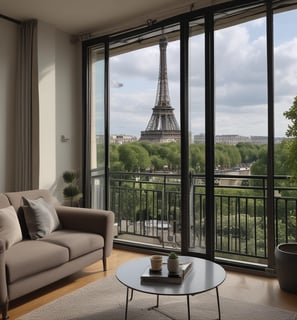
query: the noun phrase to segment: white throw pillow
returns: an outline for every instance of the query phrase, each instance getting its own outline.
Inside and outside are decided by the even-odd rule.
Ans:
[[[17,215],[15,210],[13,206],[11,206],[4,208],[0,209],[0,238],[4,240],[6,245],[6,249],[7,249],[14,244],[22,240],[22,233]]]
[[[23,197],[24,205],[24,215],[28,231],[31,239],[35,240],[43,237],[49,234],[60,227],[60,223],[55,208],[51,204],[47,202],[42,198],[35,200],[31,200]]]

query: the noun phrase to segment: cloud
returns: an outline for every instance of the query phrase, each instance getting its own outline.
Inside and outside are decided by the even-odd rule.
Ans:
[[[265,19],[260,19],[251,22],[216,31],[215,36],[215,90],[216,134],[267,135],[267,60]],[[110,98],[111,104],[111,132],[131,134],[139,136],[141,130],[144,130],[152,113],[156,98],[159,68],[159,46],[156,45],[148,48],[131,52],[111,58],[110,63],[110,73],[111,79],[116,79],[115,83],[120,83],[124,86],[112,85]],[[278,39],[274,50],[275,70],[275,120],[276,136],[284,136],[287,126],[287,122],[282,113],[289,108],[297,94],[297,30],[296,35],[282,42]],[[205,97],[204,86],[205,81],[204,70],[204,35],[190,38],[190,113],[191,130],[194,135],[204,132]],[[179,59],[180,49],[179,41],[168,43],[167,52],[167,63],[171,104],[175,111],[176,117],[179,123],[180,95],[179,90],[180,72]],[[277,24],[276,29],[281,34],[282,24]],[[293,19],[292,12],[289,19]]]

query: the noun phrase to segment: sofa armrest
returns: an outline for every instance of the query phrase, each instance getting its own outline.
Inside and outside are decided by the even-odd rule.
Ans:
[[[63,229],[77,230],[87,232],[99,234],[103,236],[105,243],[104,247],[105,257],[108,257],[111,253],[113,245],[114,228],[114,213],[111,211],[96,209],[74,207],[62,206],[57,206],[56,210]]]
[[[5,251],[6,246],[5,241],[1,239],[0,240],[0,309],[3,317],[4,319],[7,313],[8,303],[8,296],[7,287],[6,276],[5,259],[6,249]]]

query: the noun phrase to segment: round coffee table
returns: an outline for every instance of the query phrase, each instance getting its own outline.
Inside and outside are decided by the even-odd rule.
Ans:
[[[141,281],[141,276],[150,265],[150,257],[141,258],[134,260],[128,262],[119,267],[116,273],[116,278],[127,288],[126,293],[126,297],[125,320],[127,320],[128,308],[128,303],[133,299],[133,290],[149,294],[157,295],[157,304],[152,308],[159,308],[159,295],[170,296],[186,296],[187,300],[188,320],[191,318],[190,311],[190,305],[189,296],[199,294],[216,288],[216,292],[218,311],[218,319],[221,319],[220,305],[218,287],[225,280],[226,274],[224,269],[216,263],[204,259],[185,256],[180,257],[183,262],[192,261],[192,267],[183,280],[181,284],[153,282],[148,283]]]

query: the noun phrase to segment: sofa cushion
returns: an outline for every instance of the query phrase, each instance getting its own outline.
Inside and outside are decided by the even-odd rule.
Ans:
[[[12,283],[23,278],[42,272],[61,265],[69,261],[69,253],[67,248],[60,246],[47,242],[32,240],[24,240],[10,247],[6,254],[6,260],[7,278],[8,283]]]
[[[40,240],[41,241],[54,243],[62,246],[68,248],[70,256],[70,260],[77,258],[91,252],[104,248],[104,239],[101,235],[71,230],[58,230],[48,235]]]
[[[22,240],[22,234],[19,222],[17,216],[17,215],[13,206],[7,206],[9,207],[0,209],[0,238],[4,240],[6,249],[7,249],[14,244]]]
[[[13,205],[17,213],[20,223],[23,235],[23,238],[28,239],[30,239],[25,220],[23,207],[24,205],[23,201],[23,197],[27,197],[26,198],[31,200],[35,200],[42,197],[47,203],[51,203],[54,207],[58,205],[59,205],[59,201],[54,197],[51,194],[48,190],[42,189],[36,189],[34,190],[30,190],[14,192],[6,192],[4,195],[7,201],[8,201],[8,205]],[[0,198],[0,206],[1,204],[1,196]]]
[[[1,192],[0,197],[0,208],[5,208],[11,205],[8,199],[5,194],[2,194]]]
[[[17,214],[19,209],[23,206],[23,197],[26,197],[27,199],[34,200],[41,198],[55,206],[59,205],[59,201],[54,197],[52,196],[48,190],[42,189],[35,189],[37,190],[32,190],[13,192],[6,192],[5,194],[9,201],[11,205],[13,205],[16,210]]]
[[[41,238],[55,230],[59,228],[60,224],[55,208],[51,204],[47,202],[42,198],[34,200],[27,199],[26,197],[22,197],[25,205],[24,208],[24,215],[28,231],[31,239],[36,239]]]

